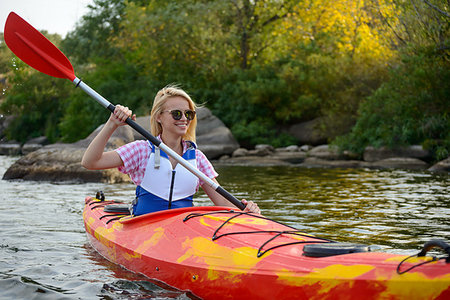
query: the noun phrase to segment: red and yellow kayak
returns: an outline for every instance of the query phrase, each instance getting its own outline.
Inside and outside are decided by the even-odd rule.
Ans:
[[[408,256],[377,252],[371,252],[369,247],[336,243],[303,233],[293,228],[263,217],[231,210],[225,207],[197,207],[168,210],[135,217],[127,216],[113,209],[119,206],[112,201],[102,201],[87,196],[83,215],[86,231],[92,245],[99,253],[109,260],[126,268],[184,291],[190,291],[197,296],[206,299],[450,299],[450,259],[434,259],[428,256]]]

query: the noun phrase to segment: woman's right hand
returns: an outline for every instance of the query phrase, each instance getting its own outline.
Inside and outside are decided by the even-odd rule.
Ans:
[[[131,110],[127,107],[120,105],[116,105],[114,112],[114,113],[111,114],[109,121],[112,122],[117,126],[121,126],[126,125],[126,121],[128,117],[133,118],[131,119],[136,120],[136,115],[133,115]]]

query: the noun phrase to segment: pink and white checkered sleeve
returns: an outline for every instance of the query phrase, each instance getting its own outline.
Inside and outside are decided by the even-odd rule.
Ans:
[[[204,154],[204,153],[197,149],[196,150],[196,158],[197,166],[198,170],[205,174],[208,177],[212,179],[217,177],[219,175],[215,170],[212,164],[211,163]],[[202,185],[204,182],[200,179],[199,185]]]
[[[115,150],[119,155],[123,161],[124,165],[118,168],[119,171],[130,176],[131,180],[137,185],[141,183],[144,176],[145,171],[150,153],[150,148],[148,142],[141,140],[137,140],[139,141],[132,142],[120,147]]]

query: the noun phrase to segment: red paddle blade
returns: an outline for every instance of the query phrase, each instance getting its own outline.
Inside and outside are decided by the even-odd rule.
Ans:
[[[72,81],[76,78],[72,65],[65,55],[42,34],[14,12],[11,12],[6,21],[4,32],[4,40],[11,51],[25,63],[37,70],[48,75],[59,78],[66,78]]]

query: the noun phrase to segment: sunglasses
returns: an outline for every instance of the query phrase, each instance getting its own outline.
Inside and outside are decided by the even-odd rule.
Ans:
[[[183,113],[186,118],[186,119],[190,121],[194,119],[196,114],[196,112],[192,110],[186,110],[183,112],[180,110],[165,110],[167,111],[163,111],[160,113],[168,112],[171,114],[174,120],[181,120]]]

